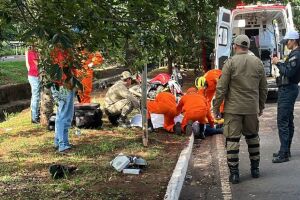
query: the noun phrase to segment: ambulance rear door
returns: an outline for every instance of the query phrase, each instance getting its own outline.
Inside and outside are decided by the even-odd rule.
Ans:
[[[294,26],[293,17],[292,8],[290,3],[289,2],[286,6],[287,22],[287,31],[292,30],[290,29],[295,29]]]
[[[218,14],[216,29],[215,46],[215,64],[217,69],[222,69],[224,62],[230,55],[232,39],[231,14],[232,16],[231,11],[220,6]]]

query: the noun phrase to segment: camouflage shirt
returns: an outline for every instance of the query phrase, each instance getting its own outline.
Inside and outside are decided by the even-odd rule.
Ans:
[[[126,86],[125,86],[123,81],[119,81],[114,84],[114,85],[110,87],[105,96],[105,106],[106,108],[112,105],[121,100],[126,99],[130,100],[133,104],[135,108],[137,108],[139,107],[139,103],[138,99],[135,98]]]

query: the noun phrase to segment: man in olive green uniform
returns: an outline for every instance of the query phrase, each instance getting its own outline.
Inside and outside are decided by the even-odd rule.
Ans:
[[[226,61],[222,70],[222,75],[217,84],[216,95],[213,111],[216,118],[219,114],[219,109],[223,100],[225,100],[224,113],[224,135],[226,139],[227,160],[230,171],[229,181],[235,184],[239,182],[239,171],[238,166],[239,160],[238,156],[239,152],[239,143],[241,135],[244,134],[248,147],[249,155],[251,163],[251,174],[253,178],[259,178],[259,162],[260,158],[259,143],[259,138],[258,134],[259,126],[258,116],[262,114],[267,96],[267,83],[262,62],[256,57],[248,54],[248,50],[250,42],[248,37],[245,35],[240,35],[235,38],[233,47],[235,55]]]
[[[112,86],[110,87],[105,96],[105,112],[108,116],[109,120],[113,125],[117,125],[125,127],[128,127],[130,123],[127,117],[135,107],[135,109],[139,108],[139,100],[134,97],[131,93],[128,88],[130,87],[132,79],[130,72],[126,71],[124,71],[121,75],[121,80],[117,82]]]

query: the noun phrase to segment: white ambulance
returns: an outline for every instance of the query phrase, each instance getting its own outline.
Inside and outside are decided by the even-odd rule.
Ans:
[[[291,6],[290,4],[284,5],[278,3],[274,4],[263,4],[259,3],[255,5],[238,5],[234,10],[229,10],[222,7],[219,9],[217,21],[215,44],[215,64],[218,69],[222,69],[224,62],[232,53],[232,43],[235,36],[242,34],[247,35],[250,39],[250,50],[258,57],[262,60],[267,78],[268,82],[268,88],[269,94],[273,92],[277,93],[277,90],[275,78],[279,75],[276,66],[271,66],[271,57],[275,55],[282,58],[289,52],[284,51],[284,47],[280,43],[280,42],[287,31],[294,28],[293,18]]]

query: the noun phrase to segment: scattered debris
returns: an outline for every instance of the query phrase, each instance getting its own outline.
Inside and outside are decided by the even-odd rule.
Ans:
[[[74,172],[77,168],[78,167],[72,166],[65,166],[58,164],[54,164],[49,167],[49,171],[51,175],[52,178],[55,179],[64,178],[68,177],[68,175]]]
[[[121,153],[109,163],[112,166],[119,172],[123,171],[124,174],[139,174],[143,171],[141,170],[147,166],[147,162],[142,158],[134,156],[127,156],[122,153]]]

